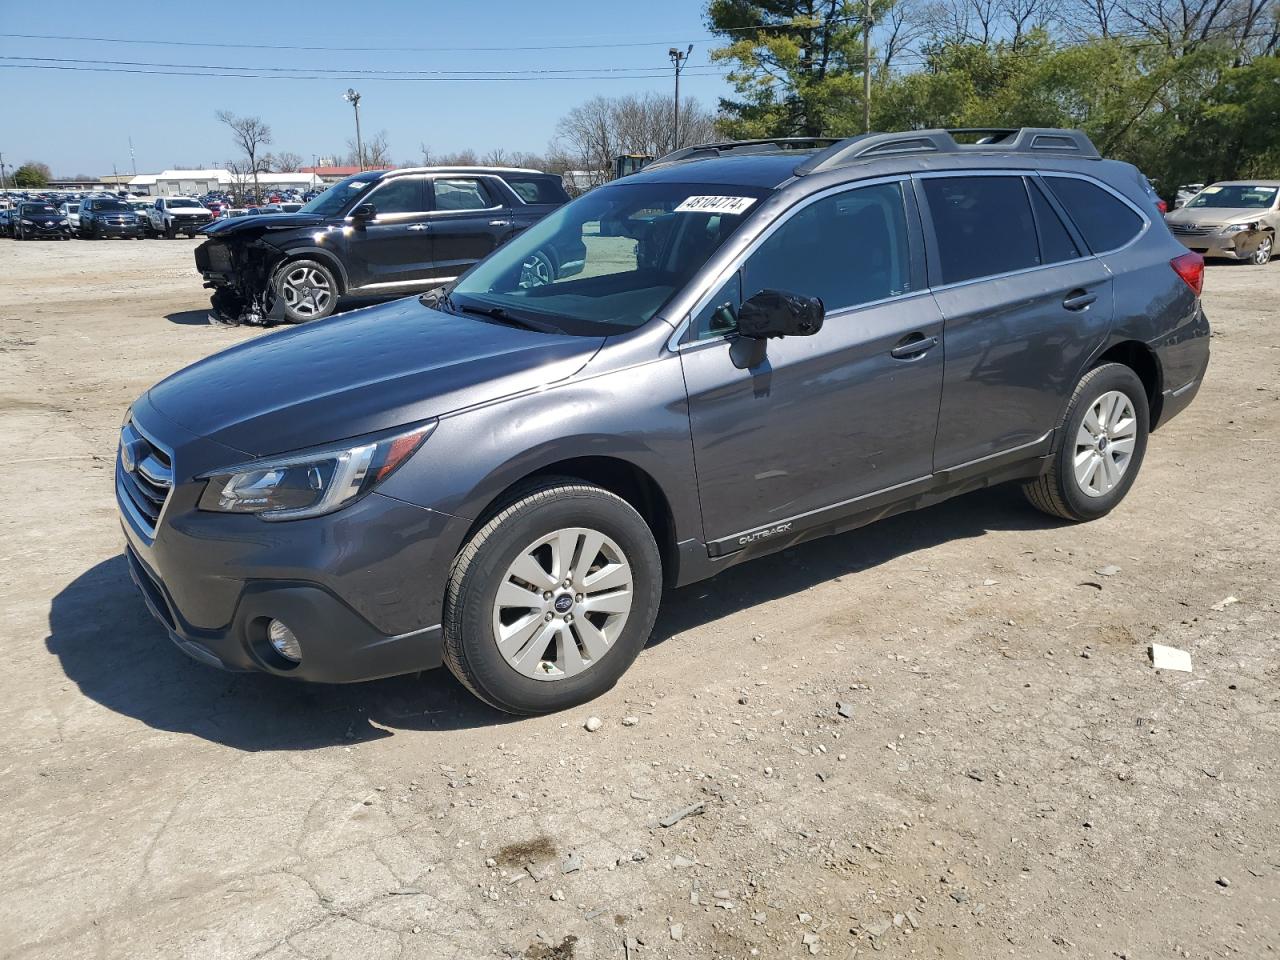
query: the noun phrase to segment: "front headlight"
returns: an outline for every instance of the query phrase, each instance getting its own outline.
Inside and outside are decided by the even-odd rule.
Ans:
[[[257,514],[261,519],[273,521],[309,518],[333,512],[366,494],[391,474],[419,448],[435,427],[435,421],[407,431],[286,457],[272,457],[207,474],[203,477],[208,483],[199,501],[198,508],[206,511]]]
[[[1221,233],[1225,235],[1235,234],[1240,232],[1257,230],[1257,223],[1240,223],[1238,224],[1230,224],[1223,227]]]

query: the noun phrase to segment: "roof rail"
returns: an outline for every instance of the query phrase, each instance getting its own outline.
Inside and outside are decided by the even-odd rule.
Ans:
[[[1029,128],[973,128],[937,129],[892,133],[869,133],[848,138],[807,159],[795,168],[795,175],[803,176],[844,166],[855,162],[902,154],[985,152],[1016,153],[1049,153],[1070,154],[1089,159],[1100,159],[1100,155],[1086,134],[1076,129]],[[964,138],[977,137],[974,142],[959,142],[957,136]]]
[[[782,137],[773,138],[706,143],[679,149],[662,156],[648,164],[646,169],[688,160],[710,159],[728,155],[772,154],[788,151],[825,149],[841,143],[840,138],[818,137]]]

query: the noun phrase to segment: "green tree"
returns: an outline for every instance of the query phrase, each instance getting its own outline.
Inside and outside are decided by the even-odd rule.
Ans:
[[[861,73],[863,65],[861,12],[864,4],[848,0],[710,0],[706,14],[709,31],[730,41],[711,52],[711,60],[732,65],[727,77],[737,96],[720,100],[723,133],[737,138],[789,135],[818,136],[831,134],[834,120],[847,114],[850,103],[861,104]],[[881,7],[890,0],[876,0]]]
[[[33,161],[28,161],[14,171],[12,178],[13,185],[19,188],[39,188],[47,186],[52,177],[51,171],[47,164]]]

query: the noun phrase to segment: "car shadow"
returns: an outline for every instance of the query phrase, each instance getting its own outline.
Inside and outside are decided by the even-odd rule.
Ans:
[[[206,307],[198,310],[177,311],[165,315],[164,319],[175,325],[192,325],[201,326],[210,325],[210,308]],[[342,297],[335,311],[335,315],[389,302],[398,298],[385,296],[369,296],[355,297]],[[286,327],[290,325],[284,318],[278,306],[272,314],[272,327]]]
[[[111,710],[161,730],[184,733],[245,751],[306,750],[380,739],[401,731],[446,731],[498,725],[516,720],[477,701],[445,669],[350,685],[304,684],[268,675],[223,673],[192,661],[168,640],[165,630],[150,617],[120,555],[101,562],[72,581],[52,599],[46,645],[83,694]],[[946,541],[980,536],[990,530],[1030,530],[1058,524],[1024,505],[1011,488],[997,488],[889,519],[859,530],[809,543],[732,568],[710,580],[666,593],[650,646],[729,614]]]

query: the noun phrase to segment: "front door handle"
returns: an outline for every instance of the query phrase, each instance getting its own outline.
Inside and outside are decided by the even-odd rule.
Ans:
[[[413,231],[424,231],[429,229],[429,225],[425,224],[413,224],[408,227],[408,230]]]
[[[1079,289],[1071,292],[1063,301],[1064,308],[1074,311],[1082,310],[1092,304],[1097,300],[1097,294],[1083,289]]]
[[[918,331],[904,338],[889,352],[894,359],[914,359],[920,356],[938,344],[939,338],[935,336],[927,337]]]

